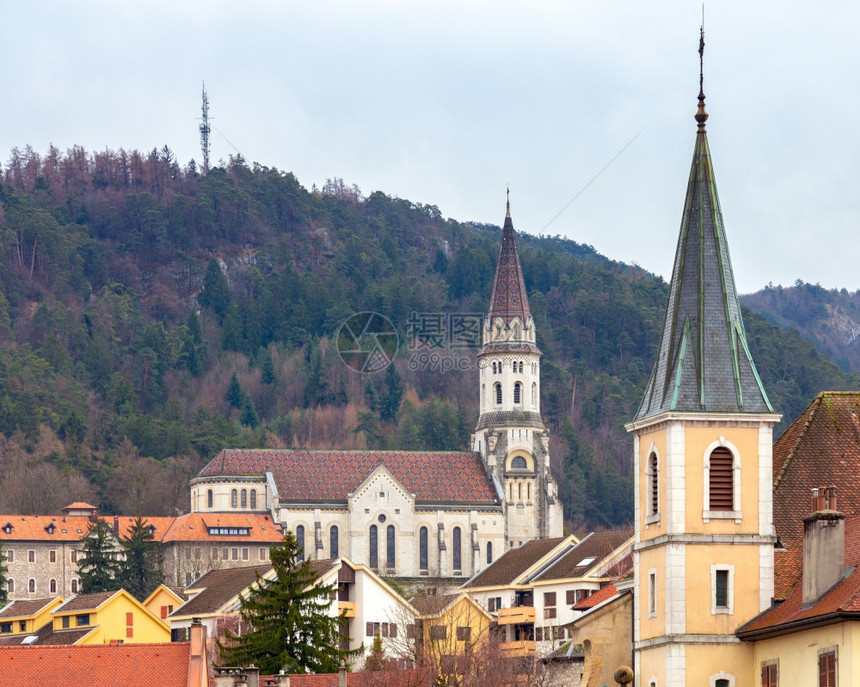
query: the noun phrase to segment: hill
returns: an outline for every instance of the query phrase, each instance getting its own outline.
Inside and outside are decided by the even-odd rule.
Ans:
[[[417,349],[413,313],[447,323],[451,314],[483,314],[487,308],[501,229],[443,218],[438,208],[374,192],[367,196],[337,178],[307,191],[292,174],[235,158],[203,175],[192,163],[181,167],[167,146],[146,154],[135,151],[13,150],[0,182],[0,372],[0,508],[6,512],[52,512],[74,500],[89,500],[107,512],[160,514],[188,508],[187,479],[223,446],[464,449],[477,416],[475,348],[457,349],[443,336],[437,349]],[[612,261],[566,238],[520,235],[520,253],[542,352],[542,409],[549,428],[566,519],[571,527],[623,524],[632,518],[631,446],[623,427],[635,412],[652,366],[667,294],[666,283],[638,268]],[[775,407],[784,413],[783,429],[821,389],[858,388],[860,383],[795,333],[746,313],[751,349]],[[401,341],[394,367],[383,374],[362,375],[344,364],[337,352],[337,329],[353,312],[379,312],[395,325]]]

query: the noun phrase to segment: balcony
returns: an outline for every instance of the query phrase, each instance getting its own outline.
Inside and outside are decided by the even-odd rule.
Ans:
[[[508,658],[534,656],[536,648],[535,641],[522,640],[524,641],[503,642],[499,645],[502,655]]]
[[[499,625],[520,624],[533,624],[535,621],[535,608],[532,606],[520,606],[512,608],[499,609],[497,616],[497,622]]]
[[[347,618],[352,618],[356,617],[356,603],[349,601],[338,601],[338,608],[339,614]]]

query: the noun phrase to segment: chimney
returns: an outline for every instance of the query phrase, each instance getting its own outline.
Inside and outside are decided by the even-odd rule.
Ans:
[[[803,575],[802,602],[804,606],[812,604],[842,579],[844,570],[845,540],[845,514],[837,510],[836,486],[812,489],[812,514],[804,518]]]
[[[340,665],[338,669],[338,687],[347,687],[347,668],[343,660],[342,660]]]
[[[187,687],[208,687],[209,683],[208,668],[208,661],[206,647],[206,628],[201,622],[199,618],[193,618],[190,628],[190,649]]]

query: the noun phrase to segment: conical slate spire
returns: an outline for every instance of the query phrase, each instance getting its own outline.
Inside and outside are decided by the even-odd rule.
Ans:
[[[700,88],[699,106],[696,118],[698,128],[662,335],[657,360],[642,403],[636,416],[638,420],[669,412],[773,413],[772,408],[749,352],[734,280],[705,128],[704,95]]]
[[[508,199],[497,268],[494,280],[488,317],[492,320],[499,316],[507,325],[517,316],[524,326],[531,316],[521,265],[516,244],[515,233],[510,213],[510,204]]]

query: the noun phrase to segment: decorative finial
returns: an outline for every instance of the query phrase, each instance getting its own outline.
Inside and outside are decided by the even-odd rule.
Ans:
[[[705,44],[704,35],[704,4],[703,7],[703,15],[702,24],[700,30],[699,54],[700,60],[700,91],[698,97],[699,102],[695,119],[698,124],[697,133],[706,133],[705,124],[708,118],[708,114],[705,110],[705,96],[703,88],[703,57]]]
[[[506,218],[510,218],[510,199],[509,201],[510,193],[509,186],[506,185]]]

